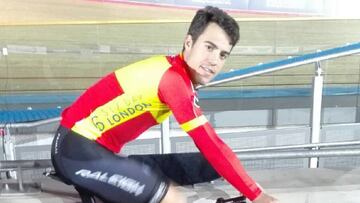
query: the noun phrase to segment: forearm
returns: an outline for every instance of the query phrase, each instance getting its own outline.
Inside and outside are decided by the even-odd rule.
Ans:
[[[218,173],[223,177],[239,191],[252,201],[261,193],[261,189],[257,185],[255,181],[248,175],[235,154],[215,133],[209,132],[209,130],[204,127],[200,127],[189,132],[195,143],[199,149],[205,157]]]

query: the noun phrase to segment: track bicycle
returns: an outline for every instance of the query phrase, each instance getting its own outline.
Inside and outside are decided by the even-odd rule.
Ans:
[[[95,195],[76,187],[75,188],[79,195],[82,203],[104,203],[102,200],[98,199]],[[215,203],[246,203],[246,199],[245,196],[237,196],[239,197],[234,197],[226,199],[225,199],[221,197],[217,199]],[[50,171],[48,172],[44,172],[43,175],[57,181],[64,183],[57,175],[55,171]]]

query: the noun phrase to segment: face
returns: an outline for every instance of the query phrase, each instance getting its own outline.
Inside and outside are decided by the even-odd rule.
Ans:
[[[206,84],[212,80],[221,70],[224,66],[226,60],[229,55],[232,48],[229,37],[222,28],[215,23],[209,23],[205,30],[198,38],[194,43],[192,38],[189,34],[185,39],[183,56],[185,61],[189,67],[190,76],[192,81],[194,85],[202,85]]]

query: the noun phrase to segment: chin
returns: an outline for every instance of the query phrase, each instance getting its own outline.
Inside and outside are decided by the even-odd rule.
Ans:
[[[204,78],[198,78],[195,80],[196,82],[195,81],[196,85],[204,85],[208,84],[211,80],[212,79]]]
[[[209,83],[209,81],[210,83],[213,78],[206,78],[201,81],[203,84],[204,85]]]
[[[198,81],[198,84],[203,85],[205,85],[209,83],[211,81],[205,80],[207,81]]]

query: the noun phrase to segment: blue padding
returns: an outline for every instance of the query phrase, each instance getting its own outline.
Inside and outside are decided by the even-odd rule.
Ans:
[[[291,97],[308,97],[312,95],[312,88],[264,88],[262,89],[251,89],[229,90],[203,90],[199,91],[199,98],[204,100],[217,99],[251,99],[262,98]],[[54,108],[43,109],[29,110],[6,110],[0,111],[0,123],[17,123],[32,122],[34,121],[58,117],[63,109],[54,107]],[[323,96],[344,96],[359,95],[360,91],[358,86],[352,86],[348,87],[325,87],[323,91]],[[27,95],[25,100],[33,102],[35,101],[38,103],[46,103],[50,101],[55,104],[64,101],[62,95],[49,95],[41,98],[45,99],[43,100],[37,96],[33,96],[37,98],[31,98]],[[74,95],[72,97],[68,97],[67,103],[71,103],[78,97]],[[19,103],[22,98],[18,94],[17,99],[15,104]],[[13,103],[9,103],[6,105],[10,105]]]
[[[360,49],[360,43],[356,43],[349,45],[335,48],[329,49],[323,51],[302,55],[287,59],[274,61],[273,62],[261,64],[242,69],[237,70],[226,73],[222,73],[215,77],[213,81],[211,82],[220,81],[226,79],[233,78],[237,76],[243,75],[251,73],[254,73],[274,68],[292,64],[303,61],[312,60],[318,58],[340,53],[347,52],[355,50]]]
[[[71,103],[78,97],[80,93],[65,93],[51,94],[41,93],[37,94],[33,93],[35,94],[27,94],[1,95],[0,98],[0,104],[42,104],[46,103],[48,104]]]
[[[50,109],[27,110],[8,110],[0,111],[0,122],[1,124],[12,123],[19,123],[30,122],[47,119],[52,118],[59,117],[62,110],[63,109],[55,108]]]

